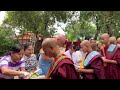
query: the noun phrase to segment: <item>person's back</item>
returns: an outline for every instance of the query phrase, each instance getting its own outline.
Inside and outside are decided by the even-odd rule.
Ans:
[[[42,75],[46,75],[50,66],[51,66],[52,62],[53,61],[44,60],[42,54],[40,54],[39,59],[39,68],[43,69],[42,70],[41,76]]]
[[[50,79],[79,79],[78,73],[77,73],[75,68],[74,65],[73,61],[64,54],[61,54],[57,56],[54,61],[52,66],[50,68],[46,76],[48,80],[48,76]]]

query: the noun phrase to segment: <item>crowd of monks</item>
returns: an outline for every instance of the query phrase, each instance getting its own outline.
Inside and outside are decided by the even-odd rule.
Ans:
[[[68,41],[65,35],[61,34],[53,37],[44,39],[41,46],[42,46],[39,60],[40,66],[39,64],[39,69],[35,68],[35,71],[31,72],[33,69],[31,69],[32,65],[34,66],[34,62],[30,63],[29,64],[29,68],[31,71],[27,71],[27,69],[25,68],[28,63],[26,65],[25,62],[25,53],[30,52],[30,56],[33,50],[31,44],[23,47],[23,46],[18,45],[11,48],[8,54],[2,57],[0,61],[0,68],[1,72],[0,75],[0,79],[17,79],[13,76],[17,76],[17,78],[24,79],[120,79],[120,38],[116,38],[115,36],[111,36],[107,33],[105,33],[101,35],[101,39],[98,41],[91,38],[85,38],[85,39],[81,41],[79,40],[75,42]],[[37,60],[32,54],[32,58],[27,58],[28,62],[30,62],[30,60]]]
[[[99,42],[95,42],[97,41],[93,39],[88,39],[81,41],[75,42],[71,42],[67,41],[65,35],[59,35],[55,37],[51,38],[46,38],[42,43],[42,48],[45,54],[50,57],[54,58],[54,59],[53,63],[48,71],[47,76],[46,74],[46,79],[120,79],[120,38],[115,39],[117,38],[115,36],[111,36],[111,38],[108,33],[105,33],[101,35],[101,39]],[[77,62],[74,61],[74,58],[70,58],[67,54],[63,53],[69,50],[73,50],[73,52],[69,54],[71,55],[75,52],[83,52],[83,54],[80,59],[79,57],[78,60],[79,64],[76,65]],[[78,56],[74,54],[75,59]],[[65,51],[60,48],[65,48]],[[65,46],[67,47],[64,47]]]

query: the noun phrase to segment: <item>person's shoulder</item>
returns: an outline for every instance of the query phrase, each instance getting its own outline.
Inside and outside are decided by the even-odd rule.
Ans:
[[[10,61],[11,59],[11,57],[9,56],[4,56],[0,59],[3,60]]]
[[[25,56],[19,61],[22,62],[26,60]]]
[[[77,55],[82,55],[82,52],[79,50],[74,53]]]
[[[73,61],[69,58],[67,57],[65,58],[59,63],[64,64],[66,63],[67,64],[73,64]]]
[[[74,53],[79,54],[81,53],[81,51],[77,51]]]
[[[31,54],[31,57],[36,57],[36,55],[35,54]]]
[[[63,53],[66,54],[70,51],[68,49],[66,52]]]

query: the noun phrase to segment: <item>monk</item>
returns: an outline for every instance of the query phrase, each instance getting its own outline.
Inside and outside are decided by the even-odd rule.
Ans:
[[[105,44],[104,51],[104,53],[102,50],[102,55],[105,54],[105,57],[103,57],[103,62],[107,64],[105,67],[105,75],[106,79],[120,79],[120,50],[117,45],[111,44],[110,43],[109,38],[110,38],[109,34],[105,33],[104,33],[101,38],[103,43]]]
[[[118,47],[120,48],[120,36],[119,39],[118,37],[116,42]]]
[[[117,41],[115,36],[113,36],[109,38],[110,44],[116,44],[116,40]]]
[[[56,36],[58,45],[61,47],[64,47],[66,40],[66,36],[63,34],[59,34],[61,35]]]
[[[80,45],[81,45],[81,48],[83,52],[87,53],[85,57],[84,64],[83,62],[84,68],[81,69],[81,68],[77,70],[79,73],[82,73],[83,79],[105,79],[104,70],[103,61],[100,54],[96,51],[93,51],[92,47],[91,46],[90,41],[86,40],[82,41]]]
[[[57,43],[60,48],[60,52],[63,53],[65,52],[65,48],[64,47],[66,43],[66,36],[64,34],[60,34],[56,36],[53,38],[57,40]]]
[[[42,46],[43,50],[47,56],[51,57],[55,58],[54,59],[53,63],[48,71],[47,76],[46,74],[46,79],[51,79],[49,78],[54,79],[79,79],[79,77],[76,71],[72,60],[68,58],[65,54],[61,54],[60,51],[60,49],[58,45],[57,46],[57,41],[55,39],[51,38],[47,38],[43,41]]]

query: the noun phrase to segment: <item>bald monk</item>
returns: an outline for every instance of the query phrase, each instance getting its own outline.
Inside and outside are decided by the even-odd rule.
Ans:
[[[65,54],[61,54],[60,51],[60,49],[58,45],[57,46],[57,42],[56,40],[51,38],[48,38],[44,40],[42,44],[43,51],[44,51],[47,56],[51,57],[55,58],[54,59],[53,63],[48,71],[47,76],[46,74],[46,79],[50,79],[48,78],[55,79],[79,79],[78,75],[76,71],[72,60],[68,58]]]
[[[113,36],[109,38],[110,44],[116,44],[116,38],[117,37]]]
[[[61,35],[56,36],[58,45],[61,47],[64,47],[66,40],[66,36],[63,34],[59,34]]]
[[[118,37],[116,42],[118,47],[120,48],[120,36],[119,39]]]
[[[63,53],[65,52],[65,48],[64,47],[66,43],[66,36],[63,34],[59,34],[59,35],[52,37],[57,40],[57,43],[60,48],[60,52]]]
[[[80,45],[81,45],[81,48],[83,52],[84,52],[88,54],[86,56],[83,65],[84,63],[84,68],[81,69],[81,68],[77,70],[79,73],[82,73],[83,79],[105,79],[104,70],[103,61],[100,54],[96,51],[93,51],[92,47],[91,46],[90,41],[86,40],[82,41]]]
[[[105,75],[106,79],[120,79],[120,50],[117,45],[111,44],[110,43],[109,38],[110,38],[109,34],[105,33],[104,33],[101,38],[103,43],[105,44],[104,51],[105,57],[103,57],[103,62],[108,64],[106,65],[105,69]],[[102,50],[102,54],[103,56],[103,52]]]

